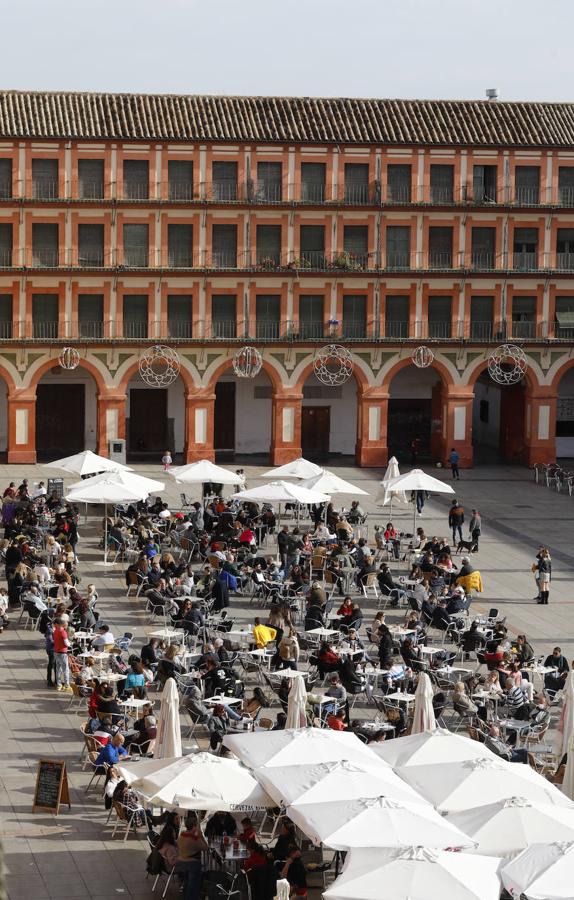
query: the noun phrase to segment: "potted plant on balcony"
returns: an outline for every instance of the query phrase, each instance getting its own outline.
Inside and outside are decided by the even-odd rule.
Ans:
[[[288,264],[288,268],[296,270],[299,269],[307,269],[311,268],[311,264],[309,260],[302,258],[295,258]]]
[[[261,259],[258,264],[258,269],[265,271],[269,271],[276,270],[279,266],[279,260],[271,256],[269,256]]]
[[[353,271],[361,268],[361,266],[353,255],[346,251],[340,254],[339,254],[333,258],[333,267],[345,271]]]
[[[335,319],[329,319],[327,324],[328,324],[331,337],[332,336],[337,336],[339,325],[339,320]]]

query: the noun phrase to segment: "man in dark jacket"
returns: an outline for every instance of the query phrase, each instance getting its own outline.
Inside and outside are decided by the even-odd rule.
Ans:
[[[435,628],[446,631],[451,621],[450,617],[447,610],[447,606],[445,601],[441,600],[435,608],[431,624]]]
[[[453,543],[456,547],[457,541],[456,536],[458,532],[459,541],[463,541],[462,527],[464,523],[464,508],[455,498],[452,503],[449,513],[449,521],[448,519],[449,527],[452,529]]]
[[[388,670],[393,666],[393,641],[391,633],[387,626],[383,624],[379,629],[378,635],[379,641],[378,651],[380,667],[381,669]]]

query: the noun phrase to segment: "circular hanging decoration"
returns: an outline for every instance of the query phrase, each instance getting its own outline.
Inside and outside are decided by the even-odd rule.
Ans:
[[[152,387],[167,387],[177,379],[180,371],[180,361],[177,353],[169,347],[161,345],[155,345],[144,352],[139,361],[139,372],[145,383]]]
[[[491,378],[497,383],[501,385],[508,385],[518,383],[523,377],[527,368],[527,361],[523,350],[518,346],[511,344],[504,344],[495,349],[488,359],[488,371]]]
[[[414,365],[419,368],[426,368],[431,366],[434,360],[434,354],[431,349],[425,346],[420,346],[414,350],[411,358]]]
[[[236,352],[233,359],[233,369],[236,376],[240,378],[254,378],[261,370],[263,361],[261,353],[254,347],[245,346]]]
[[[341,385],[348,381],[353,373],[353,364],[352,355],[349,350],[342,346],[336,344],[332,344],[324,347],[317,352],[314,362],[314,371],[317,378],[320,382],[328,386],[336,386]]]
[[[74,347],[64,347],[59,356],[59,363],[61,367],[66,370],[73,370],[78,367],[80,360],[80,354]]]

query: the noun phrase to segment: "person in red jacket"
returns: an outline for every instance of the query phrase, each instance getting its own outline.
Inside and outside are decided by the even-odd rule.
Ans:
[[[68,651],[70,643],[64,621],[63,619],[59,618],[54,621],[53,635],[55,664],[55,676],[58,691],[71,692],[69,679]]]

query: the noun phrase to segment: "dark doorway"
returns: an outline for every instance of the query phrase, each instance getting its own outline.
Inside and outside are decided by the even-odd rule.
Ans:
[[[214,449],[217,454],[229,457],[235,453],[235,436],[236,382],[221,381],[216,383],[215,394],[214,429]]]
[[[389,456],[394,455],[403,462],[410,458],[410,448],[412,441],[418,438],[420,442],[420,458],[429,460],[431,452],[432,403],[430,399],[390,399],[388,406],[388,438]]]
[[[320,456],[329,454],[330,424],[330,407],[326,406],[307,406],[302,408],[302,449],[304,456]]]
[[[129,440],[128,452],[132,458],[153,454],[157,455],[159,461],[163,453],[169,447],[167,408],[168,397],[166,389],[130,389],[130,413],[128,434]]]
[[[84,449],[85,431],[85,384],[38,384],[36,394],[36,437],[37,457],[39,461],[45,461],[82,451]]]

